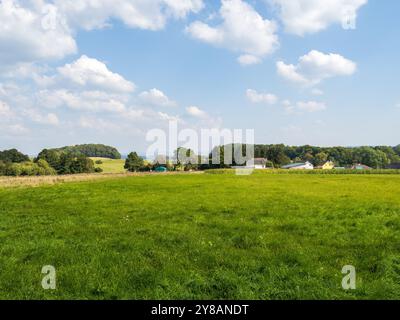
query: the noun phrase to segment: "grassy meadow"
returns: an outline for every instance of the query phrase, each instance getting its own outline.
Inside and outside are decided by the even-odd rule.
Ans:
[[[227,174],[148,175],[66,183],[33,187],[0,187],[0,299],[400,299],[400,289],[400,175],[293,175],[256,173],[250,176],[238,176]],[[355,265],[357,272],[357,290],[344,291],[341,286],[342,277],[341,270],[344,265]],[[57,271],[57,289],[52,291],[43,290],[41,268],[45,265],[53,265]]]
[[[126,172],[125,168],[124,170],[125,160],[121,159],[112,159],[96,157],[91,157],[91,158],[94,162],[98,161],[99,160],[103,163],[101,164],[97,164],[95,163],[95,168],[101,168],[103,171],[103,173],[108,173],[113,174],[124,173]]]

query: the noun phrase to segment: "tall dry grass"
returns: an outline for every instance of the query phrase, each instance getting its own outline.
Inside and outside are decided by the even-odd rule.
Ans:
[[[52,185],[71,182],[77,182],[97,180],[104,179],[110,179],[130,177],[138,176],[157,175],[185,174],[193,174],[194,172],[190,173],[182,172],[178,172],[156,173],[123,173],[101,174],[80,174],[72,175],[50,176],[40,176],[18,177],[8,177],[0,176],[0,188],[21,187],[35,187],[45,185]]]

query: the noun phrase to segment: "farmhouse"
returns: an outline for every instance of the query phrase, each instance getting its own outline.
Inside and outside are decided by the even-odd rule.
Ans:
[[[325,163],[322,167],[323,170],[333,170],[335,168],[335,164],[331,161],[329,161]]]
[[[302,163],[295,163],[287,165],[282,167],[283,169],[294,170],[313,170],[314,168],[313,164],[307,161],[308,162]]]

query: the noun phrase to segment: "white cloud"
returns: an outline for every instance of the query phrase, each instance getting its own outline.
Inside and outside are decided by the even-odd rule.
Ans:
[[[145,102],[150,104],[151,105],[156,106],[167,107],[171,107],[176,106],[176,102],[172,100],[161,91],[155,88],[151,89],[152,90],[142,92],[139,96],[140,99]]]
[[[79,59],[72,63],[59,68],[58,71],[60,75],[78,85],[109,90],[119,92],[133,92],[135,89],[135,85],[131,82],[126,80],[119,74],[111,72],[104,63],[83,55]]]
[[[51,28],[47,28],[44,23],[45,9],[54,12],[58,9],[50,4],[45,5],[40,1],[36,1],[36,6],[30,6],[25,3],[21,3],[15,0],[4,0],[0,2],[0,48],[0,59],[2,68],[9,67],[16,63],[36,61],[48,59],[61,59],[67,55],[76,53],[77,49],[76,43],[69,29],[60,21],[55,21]]]
[[[105,120],[101,118],[84,116],[80,116],[78,124],[81,128],[88,129],[94,129],[99,131],[108,132],[113,132],[117,131],[121,128],[120,127],[112,122]]]
[[[307,55],[300,57],[297,65],[286,64],[282,61],[278,61],[276,65],[278,74],[284,78],[292,82],[308,86],[312,86],[318,84],[325,79],[331,78],[337,76],[349,76],[355,73],[357,66],[355,62],[349,60],[338,54],[326,54],[312,49]]]
[[[65,89],[59,89],[57,90],[42,90],[37,95],[38,104],[45,107],[52,108],[56,108],[64,106],[68,107],[72,109],[96,112],[122,112],[126,109],[124,101],[121,101],[118,96],[111,95],[105,92],[95,91],[72,92]]]
[[[112,19],[116,19],[121,20],[127,27],[151,30],[159,30],[165,27],[168,18],[183,18],[192,12],[196,13],[200,11],[204,5],[202,0],[95,0],[82,0],[78,1],[74,0],[56,0],[56,5],[67,17],[70,24],[75,28],[82,28],[86,30],[92,30],[106,27],[110,25]]]
[[[252,55],[248,55],[249,54],[245,55],[241,55],[238,59],[238,61],[241,65],[245,66],[257,64],[261,63],[262,61],[260,58]]]
[[[279,45],[278,37],[275,33],[277,29],[275,23],[262,17],[251,5],[241,0],[222,0],[222,5],[219,12],[220,17],[223,21],[221,25],[211,26],[199,21],[195,21],[186,28],[186,32],[194,38],[207,43],[241,53],[241,57],[239,57],[239,62],[246,65],[250,62],[254,64],[259,59],[273,52]]]
[[[278,8],[279,15],[284,25],[287,32],[301,36],[302,36],[308,33],[315,33],[323,30],[332,24],[339,24],[348,19],[356,19],[358,10],[367,3],[367,0],[283,0],[268,0]]]
[[[26,109],[23,111],[23,115],[27,117],[34,122],[41,124],[48,125],[58,126],[60,123],[59,119],[57,115],[53,113],[49,113],[44,115],[42,114],[38,111],[34,109]]]
[[[66,0],[54,0],[49,3],[44,0],[2,0],[0,4],[0,55],[0,70],[7,70],[20,63],[61,59],[78,51],[74,36],[80,29],[91,30],[110,26],[113,19],[120,20],[128,27],[152,30],[159,30],[164,28],[168,20],[185,18],[190,12],[197,13],[204,7],[203,0]]]
[[[283,100],[281,103],[287,114],[297,114],[297,115],[305,113],[313,113],[323,111],[327,109],[327,108],[326,104],[322,102],[310,101],[300,101],[294,104],[289,100]]]
[[[272,94],[268,93],[258,93],[257,91],[250,89],[249,88],[246,92],[246,95],[250,102],[251,101],[253,103],[263,103],[272,105],[277,103],[278,101],[278,97]]]
[[[187,113],[191,116],[193,117],[200,118],[205,118],[207,117],[207,113],[196,106],[190,106],[186,108]]]
[[[169,121],[176,121],[181,122],[181,120],[179,116],[172,116],[166,113],[161,112],[157,112],[157,115],[160,120]]]

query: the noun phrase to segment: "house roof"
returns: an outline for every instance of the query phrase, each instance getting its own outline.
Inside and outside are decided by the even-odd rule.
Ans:
[[[295,163],[284,166],[281,168],[293,168],[307,165],[308,163],[306,162],[304,163]]]
[[[372,168],[368,166],[361,164],[357,164],[353,166],[352,169],[363,170],[371,170]]]

